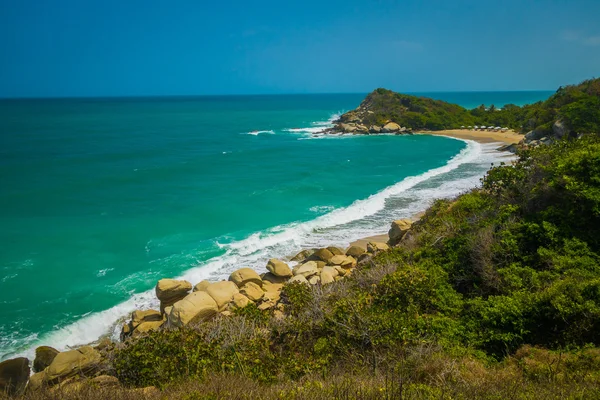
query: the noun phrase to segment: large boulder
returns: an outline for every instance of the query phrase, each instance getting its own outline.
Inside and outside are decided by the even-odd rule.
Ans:
[[[357,261],[354,257],[350,256],[343,256],[345,257],[343,261],[341,262],[340,266],[345,269],[355,268],[357,265]]]
[[[352,123],[342,123],[338,125],[338,126],[341,131],[347,133],[351,133],[357,130],[357,128],[356,124]]]
[[[373,125],[369,127],[369,132],[372,133],[376,134],[381,133],[381,127],[376,125]]]
[[[408,219],[400,219],[392,222],[391,227],[388,233],[389,238],[388,243],[390,246],[394,246],[400,242],[405,235],[410,229],[412,225],[412,221]]]
[[[358,257],[366,252],[367,251],[363,248],[359,246],[354,245],[352,246],[351,246],[347,249],[345,254],[349,256]]]
[[[262,274],[261,276],[263,284],[263,289],[266,283],[278,284],[282,284],[288,281],[288,277],[279,277],[269,272]]]
[[[232,309],[243,308],[252,303],[246,296],[240,293],[238,293],[234,295],[230,306]]]
[[[330,259],[328,264],[333,265],[340,265],[345,261],[347,256],[345,255],[335,255]]]
[[[192,288],[192,284],[184,280],[162,279],[158,281],[155,289],[156,295],[160,302],[160,311],[163,312],[165,307],[170,306],[187,296]]]
[[[206,288],[211,285],[212,282],[211,282],[207,280],[202,280],[202,281],[195,285],[193,289],[193,292],[200,291],[205,291]]]
[[[338,247],[332,246],[327,247],[327,249],[334,255],[343,255],[345,254],[344,250]]]
[[[532,130],[525,135],[524,139],[525,143],[529,143],[540,139],[545,136],[545,132],[541,130],[540,131]]]
[[[291,284],[295,283],[299,283],[308,284],[308,280],[302,275],[296,275],[287,282]]]
[[[253,282],[261,287],[262,280],[256,271],[250,268],[242,268],[236,271],[235,271],[230,275],[229,280],[233,282],[240,288],[249,282]]]
[[[266,267],[269,272],[278,277],[287,278],[292,277],[292,271],[288,265],[284,262],[277,259],[270,259]]]
[[[319,273],[319,269],[317,263],[313,261],[309,261],[307,262],[299,265],[293,268],[293,275],[296,276],[301,275],[307,278],[311,276]]]
[[[312,257],[313,257],[318,260],[325,261],[327,264],[334,255],[331,251],[325,248],[321,249],[316,250]]]
[[[188,324],[205,321],[215,316],[218,312],[218,306],[216,302],[208,293],[200,291],[191,293],[183,299],[175,303],[172,307],[168,316],[168,324],[175,327],[181,327]]]
[[[33,372],[40,372],[50,365],[56,356],[60,352],[52,347],[46,346],[41,346],[36,348],[35,353],[35,358],[33,364]]]
[[[234,294],[239,293],[239,289],[235,283],[230,281],[219,281],[221,282],[216,282],[209,285],[201,291],[208,293],[215,301],[217,304],[219,311],[223,311],[232,299]]]
[[[97,371],[100,367],[101,357],[100,353],[89,346],[84,346],[78,349],[62,352],[58,354],[44,372],[45,374],[44,380],[49,383],[53,383],[64,380],[76,375],[90,375]]]
[[[0,363],[0,396],[5,393],[11,395],[19,393],[23,390],[29,379],[30,371],[28,358],[21,357],[21,358],[10,359]]]
[[[327,285],[325,284],[333,283],[335,280],[333,274],[328,270],[323,269],[323,270],[320,275],[320,281],[322,285]]]
[[[159,329],[165,322],[165,320],[161,319],[162,320],[154,321],[146,321],[139,324],[132,333],[133,336],[137,336],[151,331],[155,331]]]
[[[389,122],[382,127],[382,132],[387,133],[399,132],[401,130],[401,126],[394,122]]]
[[[291,258],[291,261],[301,262],[313,255],[315,251],[312,249],[305,249],[296,254],[295,256]]]
[[[552,131],[554,135],[557,139],[560,139],[568,135],[570,130],[564,122],[560,120],[556,120],[558,121],[555,121],[552,127]]]
[[[149,331],[158,329],[163,324],[165,320],[161,312],[154,310],[137,310],[132,313],[130,321],[123,325],[121,332],[121,340],[123,341],[129,337],[136,334],[144,333]]]
[[[385,243],[379,242],[369,242],[367,245],[367,251],[370,253],[376,253],[374,252],[389,250],[389,246]]]
[[[261,286],[253,282],[248,282],[240,289],[240,293],[244,295],[249,299],[253,301],[258,301],[263,297],[265,292],[262,290]]]

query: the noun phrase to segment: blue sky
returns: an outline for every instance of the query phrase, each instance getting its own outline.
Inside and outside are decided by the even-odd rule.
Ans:
[[[600,75],[600,0],[415,1],[369,0],[240,1],[236,0],[205,1],[161,0],[0,0],[0,97],[38,97],[233,94],[275,93],[366,92],[379,86],[403,92],[506,90],[545,90]]]

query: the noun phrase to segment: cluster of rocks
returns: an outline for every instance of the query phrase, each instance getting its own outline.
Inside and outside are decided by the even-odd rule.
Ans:
[[[366,135],[371,134],[392,133],[399,134],[409,134],[413,131],[409,128],[400,126],[400,125],[392,121],[389,121],[382,125],[372,125],[368,126],[364,125],[360,122],[337,123],[334,128],[330,128],[332,132],[341,133],[364,134]]]
[[[303,250],[290,259],[289,263],[276,259],[270,259],[266,266],[267,272],[260,274],[249,268],[241,268],[230,274],[229,279],[217,282],[202,281],[195,285],[183,280],[160,279],[154,289],[160,304],[159,310],[136,310],[122,327],[121,340],[161,329],[180,327],[209,320],[218,315],[229,316],[236,310],[255,303],[260,310],[271,310],[275,317],[283,319],[285,306],[281,299],[281,292],[285,284],[292,283],[311,285],[327,285],[350,276],[358,265],[380,251],[384,251],[404,240],[410,232],[412,221],[404,219],[392,222],[388,243],[370,241],[365,248],[353,245],[345,250],[335,247]],[[97,387],[120,386],[118,379],[106,374],[109,369],[107,358],[115,345],[105,338],[96,346],[86,346],[62,352],[47,346],[38,347],[33,365],[34,374],[30,376],[30,361],[26,358],[15,358],[0,363],[0,393],[17,394],[25,389],[34,391],[42,388],[50,390],[80,390],[85,384]],[[141,389],[132,389],[136,395],[145,396],[157,388],[150,387]]]
[[[551,144],[558,140],[570,135],[570,130],[566,124],[562,120],[558,120],[553,123],[551,131],[543,130],[533,130],[528,132],[523,139],[522,144],[531,147],[535,147],[541,145],[546,145]]]

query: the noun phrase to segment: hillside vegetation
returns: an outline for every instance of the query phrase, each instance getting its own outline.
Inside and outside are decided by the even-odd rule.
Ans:
[[[460,106],[439,100],[397,93],[386,89],[376,89],[367,96],[358,108],[341,116],[339,123],[356,123],[366,126],[380,126],[392,121],[411,130],[433,130],[456,129],[462,126],[495,126],[508,127],[524,134],[535,129],[540,131],[540,137],[546,136],[552,132],[553,123],[559,119],[568,127],[568,133],[587,133],[600,131],[600,79],[591,79],[576,85],[561,87],[548,100],[521,107],[509,104],[500,109],[493,105],[481,106],[472,110],[468,110]]]

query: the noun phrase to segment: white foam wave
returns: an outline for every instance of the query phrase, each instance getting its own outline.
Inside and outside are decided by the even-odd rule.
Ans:
[[[221,239],[217,246],[225,250],[224,254],[201,263],[178,277],[196,283],[204,279],[225,279],[232,271],[241,267],[250,267],[258,271],[264,271],[267,258],[285,258],[302,248],[315,247],[333,244],[343,246],[356,239],[385,232],[391,220],[411,216],[425,209],[433,199],[455,196],[479,184],[479,180],[491,162],[507,157],[503,154],[494,151],[495,145],[484,145],[466,140],[467,146],[444,166],[432,169],[420,175],[409,177],[365,199],[355,201],[350,206],[333,210],[310,221],[291,223],[255,233],[242,240],[223,243],[226,239]],[[27,350],[12,353],[31,357],[34,353],[35,346],[42,344],[50,345],[60,350],[73,346],[91,343],[106,334],[118,339],[120,324],[128,314],[137,309],[156,308],[158,304],[153,289],[145,292],[133,295],[130,299],[107,310],[88,315],[67,326],[29,342]],[[463,168],[468,176],[447,177],[465,164],[469,164]],[[399,202],[400,206],[389,205],[394,202]],[[479,169],[473,170],[475,163]]]
[[[272,130],[259,130],[255,131],[252,131],[240,133],[246,135],[251,135],[256,136],[260,134],[274,134],[276,133]]]

